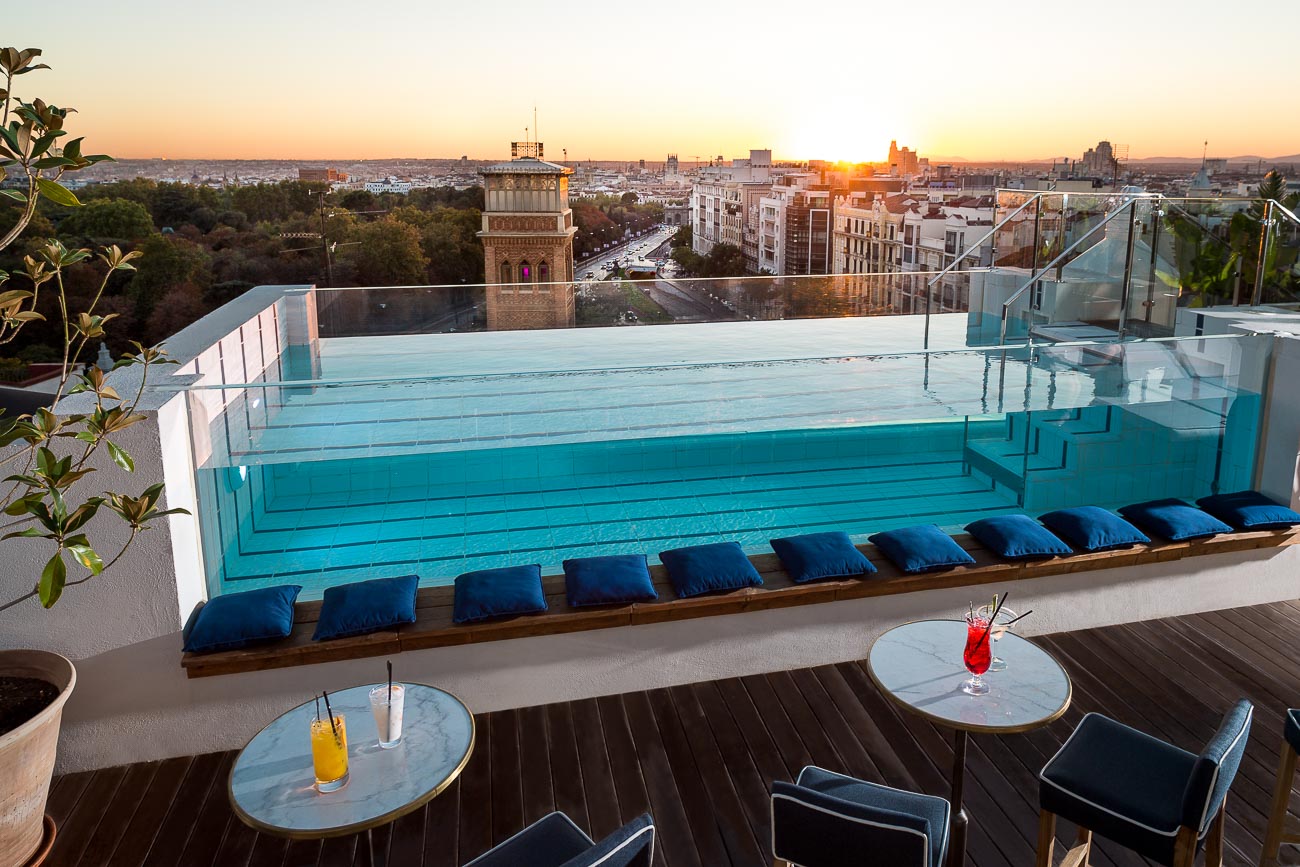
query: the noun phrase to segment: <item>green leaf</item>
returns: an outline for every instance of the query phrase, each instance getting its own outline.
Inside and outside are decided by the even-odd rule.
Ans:
[[[27,196],[19,190],[11,189],[5,188],[7,189],[0,189],[0,195],[10,199],[16,202],[23,203],[27,203]]]
[[[109,441],[106,445],[112,459],[116,464],[129,472],[134,472],[134,463],[131,457],[123,448]]]
[[[48,561],[42,572],[38,587],[39,597],[42,605],[47,609],[51,608],[58,600],[66,582],[66,565],[62,559],[62,551],[59,551]]]
[[[105,568],[101,557],[87,544],[66,544],[67,549],[81,565],[90,571],[92,575],[99,575]]]
[[[46,178],[38,178],[37,182],[40,195],[57,204],[72,207],[78,207],[82,204],[72,192],[57,182]]]
[[[22,537],[34,538],[38,537],[47,538],[53,538],[53,535],[42,532],[41,528],[35,527],[31,527],[24,530],[12,532],[5,535],[3,539]]]

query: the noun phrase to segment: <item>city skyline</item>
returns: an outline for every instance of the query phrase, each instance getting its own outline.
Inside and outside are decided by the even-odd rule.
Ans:
[[[40,95],[80,111],[71,125],[94,149],[122,158],[311,160],[505,156],[509,141],[540,136],[553,160],[659,158],[672,151],[685,163],[741,155],[758,142],[780,159],[880,161],[891,138],[926,155],[975,161],[1027,161],[1074,157],[1102,137],[1131,145],[1130,158],[1197,157],[1208,137],[1210,156],[1275,158],[1300,153],[1300,118],[1280,111],[1268,78],[1259,78],[1257,21],[1288,32],[1300,25],[1300,10],[1283,0],[1245,0],[1233,8],[1240,27],[1224,27],[1205,51],[1170,50],[1158,55],[1158,76],[1149,76],[1150,54],[1143,54],[1142,73],[1108,46],[1143,43],[1136,34],[1154,34],[1166,45],[1204,44],[1204,15],[1220,9],[1205,2],[1186,4],[1177,20],[1155,5],[1099,0],[1070,30],[1036,35],[1031,25],[1040,8],[1020,0],[1004,3],[995,22],[943,0],[924,10],[844,10],[828,5],[799,13],[809,37],[806,58],[774,30],[771,46],[751,37],[754,15],[783,21],[779,7],[721,4],[704,9],[671,0],[648,14],[578,2],[563,16],[536,16],[534,7],[504,1],[490,17],[465,7],[431,9],[406,0],[370,4],[365,28],[355,26],[356,5],[337,2],[227,3],[218,19],[195,26],[189,10],[142,0],[126,0],[110,10],[87,5],[74,29],[63,19],[23,7],[10,17],[12,42],[45,49]],[[825,50],[825,35],[869,31],[897,37],[874,39],[866,50]],[[951,23],[910,36],[911,29],[932,18]],[[722,51],[716,38],[731,33],[739,42]],[[733,56],[741,47],[753,56],[740,64]],[[537,107],[541,131],[528,129]],[[736,61],[735,76],[718,70]]]

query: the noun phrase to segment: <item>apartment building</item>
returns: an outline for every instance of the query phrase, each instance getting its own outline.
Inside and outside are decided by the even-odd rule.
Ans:
[[[965,311],[969,305],[969,276],[963,271],[989,263],[993,245],[981,241],[993,226],[994,204],[993,194],[945,196],[939,193],[877,195],[854,193],[834,199],[833,268],[835,274],[858,274],[942,271],[978,243],[981,249],[962,260],[962,265],[942,280],[933,299],[934,312]],[[923,281],[899,282],[898,297],[891,300],[898,312],[919,312],[926,299],[917,289]]]

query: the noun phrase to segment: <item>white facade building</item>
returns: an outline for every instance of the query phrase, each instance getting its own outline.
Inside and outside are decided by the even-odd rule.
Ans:
[[[408,181],[401,181],[391,176],[379,181],[367,181],[364,186],[365,191],[377,194],[382,193],[395,193],[403,195],[408,194],[412,188],[412,184]]]

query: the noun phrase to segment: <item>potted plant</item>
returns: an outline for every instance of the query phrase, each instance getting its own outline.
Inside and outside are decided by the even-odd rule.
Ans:
[[[26,605],[55,606],[64,590],[106,572],[153,520],[176,511],[158,509],[162,485],[152,486],[136,497],[110,491],[84,492],[96,468],[94,459],[102,452],[124,471],[134,471],[133,459],[112,438],[144,417],[136,412],[142,389],[124,398],[107,382],[107,371],[81,362],[84,351],[105,338],[104,325],[114,317],[94,312],[112,277],[135,269],[131,262],[140,255],[111,246],[97,251],[67,248],[57,240],[24,240],[28,251],[18,275],[0,270],[0,350],[25,327],[47,318],[36,308],[43,292],[59,314],[52,330],[62,336],[61,379],[47,406],[27,415],[0,415],[0,467],[5,477],[0,493],[0,558],[12,558],[18,546],[41,546],[44,565],[26,590],[0,604],[0,613]],[[0,867],[40,863],[55,832],[44,811],[54,764],[62,710],[77,680],[72,662],[53,652],[11,648],[0,652]],[[80,138],[64,142],[64,124],[71,110],[51,105],[38,98],[20,99],[14,92],[15,79],[48,66],[36,62],[40,49],[0,48],[0,183],[13,176],[18,185],[0,187],[0,195],[20,206],[11,226],[0,226],[0,252],[16,242],[31,222],[40,199],[68,208],[82,204],[60,181],[63,175],[111,158],[103,155],[82,155]],[[106,559],[89,536],[89,522],[99,513],[115,515],[129,527],[129,537]],[[65,289],[64,278],[71,268],[98,267],[102,273],[90,298],[78,302]],[[113,368],[137,365],[168,363],[161,351],[136,345],[136,352],[118,361]],[[78,393],[87,410],[60,415],[59,401]]]

